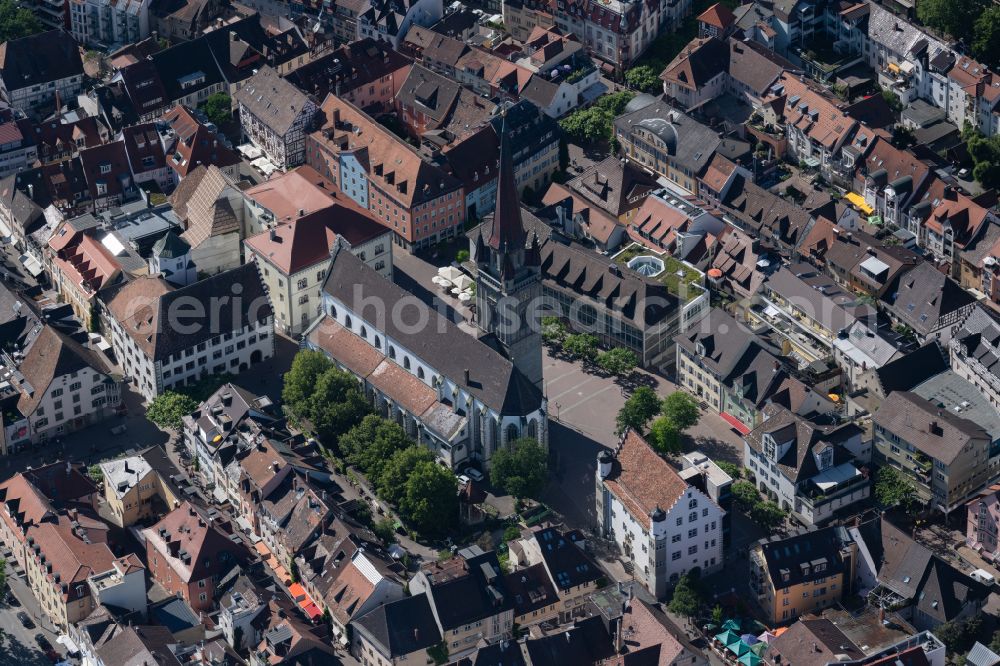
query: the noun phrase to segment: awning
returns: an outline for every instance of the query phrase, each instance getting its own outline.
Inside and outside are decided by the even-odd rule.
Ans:
[[[21,262],[33,277],[38,277],[43,271],[43,267],[37,259],[31,255],[26,253],[19,258]]]
[[[725,412],[719,412],[722,418],[742,435],[746,435],[752,430],[748,426],[744,425],[739,419]]]
[[[870,215],[874,210],[864,199],[861,195],[853,192],[849,192],[844,196],[852,205],[861,211],[864,215]]]

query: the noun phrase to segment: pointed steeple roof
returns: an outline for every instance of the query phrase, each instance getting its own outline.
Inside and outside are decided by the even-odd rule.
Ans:
[[[515,180],[506,122],[507,112],[503,109],[500,136],[500,161],[495,209],[491,234],[488,243],[493,250],[510,251],[524,248],[526,237],[521,217],[519,196]]]

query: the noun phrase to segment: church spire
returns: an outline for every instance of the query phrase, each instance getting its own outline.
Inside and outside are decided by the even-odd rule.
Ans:
[[[516,185],[506,124],[507,112],[506,108],[501,111],[500,148],[500,160],[497,191],[493,224],[489,242],[491,248],[504,252],[523,250],[525,246],[526,236],[521,218],[519,194]]]

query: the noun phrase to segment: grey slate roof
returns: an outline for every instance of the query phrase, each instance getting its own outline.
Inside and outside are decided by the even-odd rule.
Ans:
[[[306,109],[309,102],[308,96],[278,74],[275,70],[268,66],[263,66],[236,92],[235,101],[246,108],[257,118],[269,128],[279,135],[285,135]]]
[[[654,103],[647,105],[634,112],[626,112],[615,119],[615,130],[630,135],[634,126],[641,126],[656,134],[667,144],[670,155],[674,162],[688,169],[695,175],[700,174],[710,161],[721,139],[715,130],[695,120],[669,104],[666,100],[661,98]]]
[[[890,313],[925,338],[941,327],[941,320],[948,315],[975,303],[975,298],[956,282],[936,269],[930,263],[922,262],[903,275],[900,279],[898,289],[894,296],[890,295]]]
[[[272,316],[273,312],[268,295],[255,264],[250,263],[212,276],[178,289],[173,289],[159,277],[142,277],[125,284],[110,300],[108,307],[142,351],[155,360],[162,360],[173,354],[221,334],[236,330],[254,321],[262,321]],[[193,301],[204,305],[200,317],[191,317]],[[171,325],[171,314],[176,318],[179,312],[187,312],[181,318],[182,325]],[[224,300],[216,297],[220,295],[227,296]]]
[[[454,382],[463,383],[465,370],[469,370],[470,380],[463,388],[502,414],[529,414],[541,405],[542,393],[507,359],[479,340],[471,336],[408,292],[380,275],[350,252],[342,251],[343,246],[338,241],[331,252],[333,260],[322,290],[343,303],[368,323],[426,362]],[[396,304],[405,301],[406,322],[394,321],[395,317],[388,315]],[[375,298],[385,306],[380,308],[362,307]],[[418,316],[428,324],[420,327],[412,326],[412,317]]]
[[[874,422],[913,446],[926,455],[947,465],[952,463],[965,446],[973,440],[989,442],[989,435],[981,426],[945,410],[939,409],[937,405],[909,391],[895,391],[887,396],[874,415]]]
[[[619,270],[614,262],[592,251],[583,249],[551,239],[545,242],[541,250],[541,266],[543,279],[552,288],[575,295],[587,296],[641,329],[659,322],[675,313],[678,308],[678,300],[661,283],[633,272]]]
[[[850,541],[846,528],[838,525],[804,533],[777,541],[768,541],[761,544],[761,548],[771,581],[776,588],[789,587],[821,578],[825,578],[847,570],[845,563],[839,556],[839,552],[844,545]],[[816,571],[816,564],[823,563],[826,567]],[[786,573],[789,579],[783,578]]]
[[[891,361],[875,371],[884,394],[896,391],[908,391],[927,379],[947,369],[948,361],[937,342],[931,341],[925,345],[895,360]]]
[[[976,306],[972,311],[952,340],[950,344],[960,346],[968,356],[976,359],[996,380],[1000,380],[1000,322],[996,319],[982,306]]]
[[[0,72],[7,89],[11,91],[44,84],[66,78],[83,75],[83,67],[77,43],[69,33],[61,29],[57,29],[28,36],[3,43],[0,47]]]
[[[173,230],[170,230],[153,245],[153,255],[163,258],[177,258],[185,255],[190,252],[190,245],[175,234]]]
[[[442,640],[426,594],[411,596],[378,607],[353,622],[354,628],[379,648],[381,653],[390,658],[403,657],[417,651],[434,646]]]
[[[743,327],[730,315],[720,308],[712,308],[707,316],[686,331],[675,336],[675,342],[689,353],[700,357],[705,367],[716,374],[719,379],[724,379],[732,372],[750,345],[755,339],[753,333]],[[700,353],[698,345],[704,353]]]

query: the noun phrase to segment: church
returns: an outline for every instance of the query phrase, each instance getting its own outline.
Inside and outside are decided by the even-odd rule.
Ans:
[[[547,445],[547,405],[542,389],[542,342],[539,327],[533,326],[526,315],[533,299],[540,295],[538,239],[524,232],[506,128],[502,128],[500,166],[495,215],[477,258],[480,262],[477,278],[478,337],[468,333],[409,292],[386,279],[352,254],[338,239],[333,248],[330,267],[322,291],[322,316],[305,332],[303,347],[322,351],[341,368],[355,374],[378,413],[401,424],[410,437],[434,451],[440,461],[453,469],[475,462],[487,468],[493,452],[519,438],[527,436]]]

